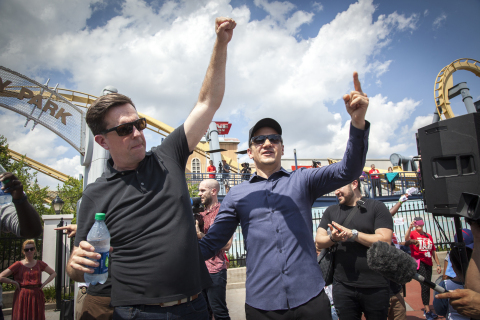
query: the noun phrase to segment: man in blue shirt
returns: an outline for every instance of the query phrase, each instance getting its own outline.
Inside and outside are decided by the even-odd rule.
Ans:
[[[268,118],[262,119],[250,129],[248,155],[255,163],[257,171],[249,180],[232,188],[223,201],[217,217],[208,234],[199,243],[204,259],[210,258],[228,242],[239,222],[241,224],[247,255],[246,303],[245,307],[247,319],[316,319],[320,316],[330,318],[330,306],[328,298],[323,290],[325,284],[316,260],[311,209],[313,203],[317,198],[350,182],[359,176],[364,166],[368,145],[369,123],[364,120],[368,105],[368,97],[362,92],[356,71],[354,77],[355,90],[343,96],[347,111],[351,117],[350,135],[343,160],[331,165],[314,169],[300,169],[290,173],[281,167],[281,158],[284,150],[281,127],[275,120]]]

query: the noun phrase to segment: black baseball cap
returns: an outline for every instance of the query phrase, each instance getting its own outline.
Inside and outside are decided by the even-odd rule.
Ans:
[[[254,133],[261,128],[265,127],[269,127],[274,129],[278,134],[282,135],[282,129],[279,123],[275,120],[271,118],[264,118],[260,120],[249,130],[249,135],[248,144],[250,145]]]

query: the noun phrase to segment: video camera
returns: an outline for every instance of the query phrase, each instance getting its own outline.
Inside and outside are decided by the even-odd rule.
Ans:
[[[203,228],[204,223],[203,218],[200,214],[200,212],[206,211],[204,206],[201,202],[201,198],[199,197],[193,197],[195,198],[191,198],[191,202],[193,215],[195,220],[198,221],[199,225],[199,226],[202,230]]]
[[[245,168],[243,169],[248,169],[249,167],[249,163],[245,162],[246,163],[242,163],[241,166]]]
[[[321,167],[321,163],[320,161],[312,160],[312,168],[317,168]]]

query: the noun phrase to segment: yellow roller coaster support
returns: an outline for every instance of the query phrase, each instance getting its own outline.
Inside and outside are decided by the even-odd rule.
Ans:
[[[450,64],[443,68],[437,76],[434,87],[434,96],[436,108],[438,113],[441,118],[442,114],[446,119],[453,118],[454,115],[451,109],[449,100],[448,95],[448,91],[453,85],[453,80],[452,75],[455,71],[460,70],[466,70],[474,73],[478,77],[480,77],[480,64],[477,60],[466,58],[456,60]]]
[[[63,182],[67,181],[70,176],[67,175],[50,167],[43,164],[30,158],[26,157],[24,159],[25,164],[30,167],[36,170],[56,179],[62,182]],[[10,149],[8,149],[9,155],[16,161],[22,161],[23,155]]]

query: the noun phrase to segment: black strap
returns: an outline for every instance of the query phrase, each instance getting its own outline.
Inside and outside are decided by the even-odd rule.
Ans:
[[[358,206],[355,206],[353,210],[352,210],[344,221],[344,224],[343,222],[342,226],[347,227],[348,224],[350,223],[354,216],[359,210]]]

